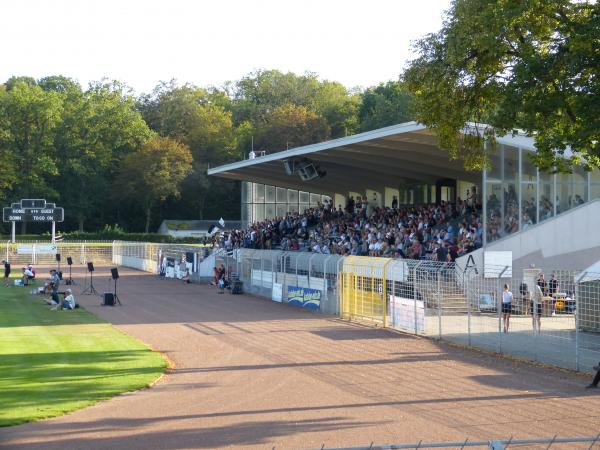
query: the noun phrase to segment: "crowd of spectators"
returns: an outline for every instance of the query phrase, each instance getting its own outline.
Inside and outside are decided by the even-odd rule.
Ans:
[[[500,238],[519,231],[519,209],[517,193],[513,185],[509,185],[508,189],[504,189],[503,194],[504,200],[503,204],[495,193],[490,194],[487,200],[488,228],[487,242],[492,242]],[[521,214],[521,229],[525,230],[537,223],[538,219],[538,208],[539,210],[539,223],[554,216],[554,204],[548,196],[544,195],[540,195],[537,205],[535,197],[528,198],[524,195],[522,199]],[[579,194],[568,198],[566,209],[583,204],[584,200]],[[556,198],[556,210],[557,214],[562,212],[560,201]]]
[[[398,206],[397,199],[392,203],[393,207],[370,207],[366,199],[359,197],[355,201],[351,196],[345,208],[339,205],[337,209],[329,202],[299,213],[289,213],[284,217],[274,218],[252,224],[249,228],[223,233],[218,244],[228,250],[237,248],[278,249],[286,251],[305,251],[326,254],[374,256],[451,261],[482,246],[481,207],[470,201],[459,199],[459,203],[442,202],[438,204]]]

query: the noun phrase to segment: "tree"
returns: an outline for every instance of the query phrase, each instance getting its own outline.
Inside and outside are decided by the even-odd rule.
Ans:
[[[404,75],[407,85],[415,97],[415,119],[437,131],[441,146],[449,151],[452,157],[464,157],[468,167],[480,167],[484,160],[482,150],[484,133],[480,132],[460,138],[465,122],[489,123],[492,132],[503,133],[519,128],[534,136],[537,149],[536,164],[543,170],[569,171],[574,164],[600,166],[600,76],[600,56],[596,48],[600,35],[600,4],[592,1],[536,0],[525,2],[486,0],[455,0],[440,31],[425,37],[415,45],[420,56],[412,62]],[[565,151],[569,147],[575,152],[573,156],[564,159]]]
[[[180,185],[192,168],[192,156],[189,148],[173,139],[156,135],[148,141],[137,151],[126,155],[122,160],[116,180],[114,184],[113,198],[141,205],[145,213],[145,233],[149,232],[152,208],[161,202],[165,202],[170,197],[178,197],[180,193]]]
[[[105,194],[110,191],[110,184],[114,176],[114,169],[122,156],[132,152],[151,137],[151,133],[136,107],[135,101],[125,86],[115,82],[93,83],[87,91],[82,92],[80,86],[60,77],[48,77],[40,80],[40,86],[60,92],[63,100],[62,120],[57,129],[55,144],[57,155],[61,163],[62,174],[54,182],[62,204],[77,221],[79,231],[83,231],[85,222],[92,218],[99,218],[103,209],[109,209],[109,196]]]
[[[48,182],[51,177],[58,175],[58,170],[54,145],[56,129],[60,121],[62,106],[60,95],[54,92],[46,92],[36,85],[32,85],[28,82],[18,80],[11,84],[10,89],[0,91],[0,157],[6,161],[7,165],[3,168],[5,180],[15,180],[11,174],[12,168],[18,168],[18,177],[12,187],[14,196],[25,198],[32,196],[55,197],[56,193],[50,186]]]
[[[406,87],[402,82],[394,81],[390,81],[367,89],[362,95],[362,101],[358,113],[361,131],[368,131],[413,120],[413,116],[410,111],[412,104],[412,96]]]
[[[265,123],[261,128],[255,141],[255,147],[259,150],[265,150],[271,152],[284,150],[288,148],[296,147],[324,141],[330,138],[330,128],[325,119],[317,114],[308,110],[306,107],[290,104],[286,104],[276,108],[265,117]]]

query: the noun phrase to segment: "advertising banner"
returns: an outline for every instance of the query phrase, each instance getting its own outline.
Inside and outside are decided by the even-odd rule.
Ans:
[[[283,285],[280,283],[273,283],[272,292],[272,300],[278,302],[282,302],[282,297]]]
[[[416,326],[416,331],[419,333],[424,331],[424,302],[420,300],[409,299],[395,296],[390,296],[392,304],[392,318],[394,327],[414,331]]]
[[[307,288],[295,286],[288,286],[288,290],[287,303],[297,306],[314,310],[320,310],[320,306],[322,293],[320,290]]]
[[[57,250],[56,245],[50,244],[32,244],[28,245],[17,245],[17,254],[23,255],[28,254],[56,254]]]

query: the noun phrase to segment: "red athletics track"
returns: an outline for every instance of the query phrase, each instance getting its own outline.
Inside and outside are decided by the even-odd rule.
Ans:
[[[88,309],[167,355],[175,367],[152,388],[120,396],[74,413],[41,422],[0,429],[0,447],[20,450],[115,449],[272,448],[291,449],[351,446],[429,441],[450,441],[515,437],[590,436],[600,432],[600,394],[582,389],[590,380],[582,376],[510,361],[476,352],[451,347],[436,341],[348,323],[251,296],[219,295],[213,287],[185,284],[122,268],[118,288],[123,307],[99,307],[99,297],[78,296],[78,300]],[[100,292],[108,287],[108,267],[95,271],[95,286]],[[589,448],[572,444],[552,448]]]

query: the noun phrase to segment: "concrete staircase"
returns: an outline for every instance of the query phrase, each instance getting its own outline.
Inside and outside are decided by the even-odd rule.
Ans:
[[[468,310],[467,303],[468,299],[454,280],[441,280],[434,282],[420,285],[417,289],[420,291],[425,300],[426,310],[427,315],[437,315],[440,303],[442,315],[462,314],[466,314]]]

